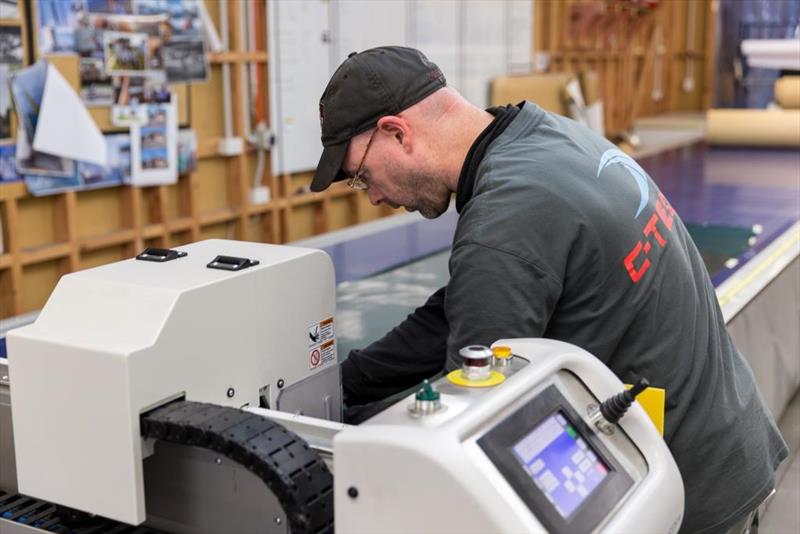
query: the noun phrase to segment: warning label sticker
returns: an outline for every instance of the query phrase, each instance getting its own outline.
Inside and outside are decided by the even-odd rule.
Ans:
[[[334,321],[333,317],[331,317],[316,323],[311,324],[308,328],[308,346],[310,347],[318,345],[334,339],[335,335],[334,330]]]
[[[335,340],[330,340],[314,348],[309,351],[309,369],[313,369],[319,367],[336,360],[336,355]]]

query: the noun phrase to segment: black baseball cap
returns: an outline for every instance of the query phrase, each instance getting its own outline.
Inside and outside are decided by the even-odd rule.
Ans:
[[[398,114],[446,85],[446,80],[439,67],[429,60],[419,51],[412,48],[396,46],[387,46],[370,49],[360,53],[354,52],[340,65],[330,80],[320,100],[319,107],[323,152],[311,184],[311,191],[323,191],[333,182],[345,179],[347,175],[341,170],[351,138],[376,126],[379,119],[384,116]]]

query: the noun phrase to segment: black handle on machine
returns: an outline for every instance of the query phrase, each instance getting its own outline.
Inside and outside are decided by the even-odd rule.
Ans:
[[[239,271],[259,264],[259,260],[253,260],[246,258],[219,255],[207,265],[207,268],[218,269],[232,271]]]
[[[169,261],[187,256],[186,252],[170,249],[166,249],[149,247],[134,258],[137,260],[159,262],[164,262]]]
[[[645,378],[641,378],[629,389],[609,398],[600,404],[600,411],[605,419],[610,423],[615,424],[624,415],[637,396],[649,386],[649,381]]]

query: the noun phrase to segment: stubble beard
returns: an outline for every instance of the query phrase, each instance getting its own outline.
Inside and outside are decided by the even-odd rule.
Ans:
[[[417,211],[427,219],[435,219],[444,213],[449,206],[451,193],[444,184],[444,180],[440,177],[433,175],[413,172],[409,172],[397,181],[401,190],[412,199],[408,202],[399,202],[409,211]]]

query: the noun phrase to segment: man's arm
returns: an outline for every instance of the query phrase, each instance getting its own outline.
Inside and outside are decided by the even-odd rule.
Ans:
[[[363,349],[351,351],[348,357],[341,365],[345,404],[349,406],[361,405],[379,400],[404,390],[441,371],[445,363],[448,330],[448,323],[444,312],[445,288],[443,287],[432,295],[424,305],[418,308],[401,323],[383,337]]]
[[[477,344],[489,346],[498,339],[520,337],[541,337],[545,332],[562,290],[560,281],[541,265],[536,264],[514,253],[473,243],[462,245],[453,250],[450,261],[451,277],[447,290],[446,315],[449,321],[450,331],[447,346],[447,372],[462,365],[457,351],[463,346]]]

